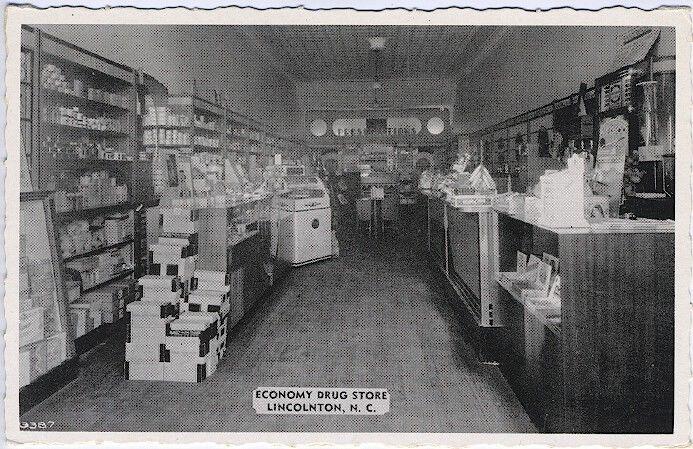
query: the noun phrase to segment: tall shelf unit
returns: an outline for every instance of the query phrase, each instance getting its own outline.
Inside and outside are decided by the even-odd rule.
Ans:
[[[137,134],[136,76],[132,69],[77,47],[34,28],[26,26],[22,28],[22,40],[28,72],[22,79],[23,149],[36,189],[47,193],[53,206],[56,243],[63,287],[69,292],[65,306],[69,324],[73,331],[75,354],[82,354],[112,335],[120,321],[113,317],[103,321],[93,317],[91,328],[75,318],[78,307],[113,289],[133,281],[135,262],[133,255],[133,166],[136,158]],[[121,291],[133,291],[128,286]]]
[[[168,100],[169,107],[172,113],[184,118],[177,124],[165,126],[189,133],[189,144],[177,146],[183,151],[196,152],[223,152],[223,123],[225,115],[225,109],[216,104],[196,96],[170,96]]]
[[[245,167],[252,181],[258,179],[262,172],[261,168],[266,161],[268,153],[266,149],[266,142],[267,136],[263,125],[251,119],[240,114],[227,109],[226,116],[226,139],[225,144],[228,152],[229,158],[233,161],[241,163]]]

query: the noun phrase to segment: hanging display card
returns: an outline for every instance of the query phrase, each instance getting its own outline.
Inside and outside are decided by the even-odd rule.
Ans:
[[[612,217],[618,216],[620,202],[623,183],[624,167],[626,155],[628,151],[628,123],[622,115],[602,120],[599,126],[600,143],[598,148],[594,173],[594,194],[606,196],[609,198],[609,212]]]

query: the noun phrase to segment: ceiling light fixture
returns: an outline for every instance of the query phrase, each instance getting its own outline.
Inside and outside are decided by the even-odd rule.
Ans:
[[[369,38],[370,48],[372,51],[379,51],[383,49],[384,49],[386,42],[386,38],[385,37],[381,37],[375,36],[377,37],[371,37]]]

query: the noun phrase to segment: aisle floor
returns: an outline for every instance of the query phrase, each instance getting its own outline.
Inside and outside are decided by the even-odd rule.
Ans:
[[[351,234],[340,236],[342,252],[338,258],[292,270],[276,287],[270,296],[232,331],[228,349],[215,374],[199,385],[164,382],[124,381],[122,377],[123,344],[112,342],[99,347],[85,358],[79,379],[21,417],[23,421],[55,421],[54,430],[105,431],[205,431],[246,432],[269,431],[360,432],[532,432],[536,430],[496,366],[477,363],[473,350],[464,340],[459,316],[441,285],[441,277],[430,268],[424,256],[420,238],[412,235],[378,242]],[[321,416],[257,415],[252,407],[251,392],[259,386],[371,387],[388,389],[391,398],[390,413],[380,416]]]

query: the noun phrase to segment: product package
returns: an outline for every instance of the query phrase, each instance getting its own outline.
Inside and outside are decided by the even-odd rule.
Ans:
[[[164,368],[167,363],[161,362],[134,362],[124,361],[124,379],[129,380],[164,381]]]
[[[175,292],[180,293],[181,288],[180,277],[169,275],[146,275],[138,279],[139,292],[141,296],[155,297],[159,293],[168,293]]]
[[[198,289],[191,292],[188,296],[187,307],[190,312],[217,312],[221,318],[226,317],[230,310],[230,305],[227,292],[222,292],[211,290],[202,290]]]

